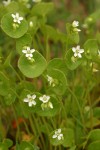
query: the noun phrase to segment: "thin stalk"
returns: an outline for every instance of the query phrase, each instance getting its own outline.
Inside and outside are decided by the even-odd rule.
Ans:
[[[88,95],[88,100],[90,108],[90,117],[91,127],[91,131],[93,128],[93,114],[92,105],[90,97],[90,95]]]
[[[46,37],[46,57],[47,63],[50,59],[50,51],[48,41],[48,37]]]
[[[67,114],[63,103],[61,99],[59,98],[60,103],[62,107],[65,117],[65,122],[67,127]]]
[[[84,119],[80,105],[77,98],[70,88],[68,86],[67,88],[68,90],[74,98],[75,100],[80,113],[81,117],[84,127],[84,131],[86,131],[85,123]]]
[[[45,143],[42,135],[40,130],[40,126],[37,121],[37,120],[34,115],[34,113],[32,116],[35,124],[36,126],[36,128],[38,132],[40,135],[41,141],[43,145],[44,149],[45,150],[46,150]]]
[[[13,106],[12,104],[13,113],[16,121],[17,127],[16,140],[17,142],[20,136],[20,130],[17,117],[15,110],[14,104]]]
[[[44,123],[46,128],[47,134],[49,134],[49,130],[47,124],[47,123],[44,117],[41,117],[42,122],[43,120],[43,125]]]
[[[31,135],[31,134],[27,125],[25,121],[23,122],[25,127],[28,134]],[[19,102],[23,115],[25,114],[22,106],[20,102],[19,100]],[[11,89],[15,94],[18,99],[20,99],[19,95],[12,89]]]
[[[37,135],[36,130],[33,123],[32,117],[30,115],[29,119],[32,131],[34,132],[32,133],[36,135],[35,136]]]
[[[19,75],[15,69],[14,69],[12,65],[10,65],[11,69],[13,70],[20,81],[22,81],[21,77]]]

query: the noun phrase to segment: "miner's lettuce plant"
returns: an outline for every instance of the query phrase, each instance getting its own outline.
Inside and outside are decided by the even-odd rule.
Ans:
[[[71,150],[100,150],[100,109],[99,107],[100,95],[99,91],[100,87],[100,34],[98,30],[94,33],[95,24],[98,20],[100,15],[100,10],[87,17],[82,26],[76,19],[69,23],[66,23],[66,32],[64,33],[48,24],[48,15],[54,8],[53,2],[43,2],[40,0],[32,0],[34,1],[22,0],[15,1],[7,0],[0,4],[0,19],[1,21],[0,28],[0,82],[0,150],[7,150],[12,147],[16,150],[48,150],[46,149],[55,150],[62,150],[66,149]],[[88,34],[82,42],[81,36],[88,32]],[[59,55],[57,49],[59,49],[60,53]]]

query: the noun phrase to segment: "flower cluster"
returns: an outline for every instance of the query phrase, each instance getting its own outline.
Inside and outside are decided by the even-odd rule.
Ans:
[[[61,129],[57,129],[55,132],[55,134],[51,137],[53,138],[57,138],[59,140],[63,140],[64,138],[63,133],[62,135]]]
[[[36,100],[35,102],[36,96],[35,94],[33,95],[28,94],[27,96],[23,101],[28,103],[29,107],[33,107],[31,106],[36,105]]]
[[[35,60],[31,57],[33,57],[33,53],[35,52],[35,49],[30,49],[30,47],[29,46],[25,46],[23,50],[21,51],[24,53],[28,60],[30,60],[34,61]]]
[[[50,86],[54,87],[55,85],[55,81],[51,76],[47,75],[47,81],[48,81]]]
[[[80,32],[81,30],[77,28],[79,26],[79,22],[77,21],[73,21],[72,23],[73,31],[76,32]]]
[[[20,18],[19,13],[15,13],[17,14],[11,14],[11,15],[13,19],[14,24],[13,22],[13,28],[15,29],[19,27],[19,24],[21,24],[21,22],[23,19],[23,17],[21,17]]]
[[[82,53],[84,53],[84,49],[81,49],[79,45],[77,45],[77,46],[72,48],[72,50],[74,53],[74,57],[82,58]]]
[[[53,109],[53,105],[50,101],[50,96],[42,95],[44,96],[39,97],[39,100],[42,101],[41,107],[43,111],[45,108],[49,108]]]
[[[39,96],[39,100],[42,102],[41,107],[43,111],[45,108],[49,108],[53,109],[53,105],[50,101],[50,96],[44,95],[40,97]],[[37,96],[34,94],[32,95],[28,94],[26,98],[25,97],[23,101],[28,103],[29,107],[33,107],[31,106],[36,105],[36,101],[35,100]]]

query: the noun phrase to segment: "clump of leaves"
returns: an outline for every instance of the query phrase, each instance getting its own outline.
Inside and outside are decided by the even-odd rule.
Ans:
[[[50,148],[52,150],[57,147],[57,149],[82,150],[82,149],[91,150],[100,150],[100,110],[99,105],[100,97],[99,93],[100,83],[100,49],[99,51],[100,42],[99,38],[100,34],[98,30],[94,38],[91,34],[100,13],[100,10],[94,13],[84,21],[83,27],[85,28],[86,32],[90,33],[90,36],[86,41],[82,43],[80,33],[84,34],[83,28],[79,27],[79,22],[75,20],[70,23],[66,23],[66,34],[59,31],[48,24],[47,19],[50,12],[54,10],[54,5],[50,2],[46,3],[39,0],[33,0],[33,3],[26,0],[12,1],[8,0],[0,4],[0,8],[4,13],[0,13],[1,27],[1,33],[0,37],[2,42],[0,48],[0,106],[1,110],[0,117],[0,150],[6,150],[12,147],[16,150],[33,150],[46,149]],[[58,49],[60,49],[60,55],[57,54]]]

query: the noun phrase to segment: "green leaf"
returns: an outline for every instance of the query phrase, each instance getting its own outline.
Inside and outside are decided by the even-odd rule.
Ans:
[[[73,129],[67,128],[64,130],[64,137],[63,146],[66,147],[71,147],[75,144],[75,140],[74,133]]]
[[[99,20],[100,14],[100,10],[99,9],[93,13],[86,18],[85,21],[85,25],[90,25],[95,23]]]
[[[61,130],[61,132],[63,135],[63,139],[59,140],[56,138],[52,138],[52,137],[55,133],[56,130],[51,133],[50,136],[50,140],[51,144],[55,146],[59,145],[63,145],[65,147],[72,147],[73,146],[75,141],[74,140],[74,133],[72,129],[68,128],[65,129],[65,128]]]
[[[8,89],[8,93],[9,94],[5,95],[4,100],[6,105],[11,105],[13,102],[14,104],[14,102],[16,98],[16,96],[13,90],[12,89]]]
[[[32,92],[28,90],[23,90],[20,96],[21,102],[22,107],[23,105],[24,114],[25,116],[29,116],[30,112],[31,113],[37,112],[40,107],[39,98],[41,95],[40,93],[36,92]],[[35,102],[36,100],[36,105],[34,105],[31,107],[29,107],[28,103],[24,102],[24,99],[27,98],[27,95],[34,95],[35,94],[36,95]],[[38,109],[38,107],[39,107],[39,108]]]
[[[67,23],[66,26],[67,33],[67,37],[68,41],[67,40],[68,44],[78,44],[79,42],[79,34],[77,32],[73,31],[73,28],[71,24]]]
[[[8,139],[5,139],[3,142],[8,148],[12,146],[13,144],[12,140]]]
[[[51,39],[56,42],[57,41],[59,40],[59,35],[57,31],[57,30],[52,27],[48,25],[44,25],[43,27],[42,25],[42,29],[41,27],[43,34],[44,32],[44,35],[50,39]]]
[[[13,38],[18,38],[22,36],[27,32],[28,28],[28,24],[26,20],[24,18],[19,25],[19,27],[18,27],[15,29],[14,30],[13,23],[14,25],[13,19],[10,12],[9,14],[8,14],[4,15],[1,21],[1,27],[4,32],[8,35]]]
[[[9,150],[7,149],[13,145],[13,142],[9,139],[4,139],[2,143],[0,143],[0,150]]]
[[[89,138],[91,142],[95,141],[100,140],[100,129],[96,129],[92,130],[89,134]]]
[[[18,64],[18,66],[20,70],[26,77],[33,78],[37,77],[41,75],[45,69],[47,64],[45,59],[39,52],[35,51],[33,57],[35,61],[34,62],[30,62],[23,54],[19,59]]]
[[[22,141],[20,145],[20,150],[34,150],[34,146],[30,143],[25,141]]]
[[[100,107],[95,107],[93,110],[93,116],[97,118],[100,118]]]
[[[69,150],[76,150],[76,146],[72,146]]]
[[[92,59],[96,60],[97,59],[98,51],[98,47],[97,40],[93,39],[90,39],[86,41],[84,45],[85,53],[85,54],[88,59]]]
[[[71,49],[67,51],[65,61],[68,68],[68,69],[73,70],[74,70],[82,63],[83,59],[84,58],[78,58],[74,57],[74,53],[73,53],[72,49]]]
[[[7,77],[1,72],[0,73],[0,95],[4,96],[9,93],[8,92],[10,86],[9,85],[9,81]]]
[[[43,3],[39,3],[34,6],[33,7],[31,13],[31,14],[35,15],[44,16],[46,15],[53,10],[54,6],[53,3],[49,2],[48,3],[42,2]],[[45,10],[45,11],[44,12],[44,10]]]
[[[29,46],[30,48],[32,40],[32,39],[31,35],[27,33],[26,35],[25,33],[25,35],[21,37],[16,40],[16,48],[19,54],[22,55],[23,54],[22,51],[25,46]]]
[[[89,145],[87,149],[88,150],[100,150],[100,138],[99,141],[96,141],[90,144]]]
[[[53,58],[55,59],[50,60],[47,67],[49,69],[56,69],[60,70],[66,75],[68,70],[66,65],[64,61],[62,60],[64,59],[58,58]]]
[[[65,94],[63,93],[65,92],[67,85],[67,81],[66,77],[63,72],[57,69],[48,69],[47,67],[47,73],[45,74],[46,78],[45,76],[46,80],[48,80],[48,79],[47,75],[53,78],[54,82],[54,84],[55,86],[50,85],[48,81],[47,81],[48,83],[48,90],[50,93],[54,92],[59,95]]]
[[[18,11],[19,9],[18,3],[13,1],[11,2],[10,3],[10,4],[6,6],[6,9],[8,13],[13,13]]]
[[[50,100],[49,101],[52,103],[53,106],[53,108],[48,107],[44,108],[44,110],[42,109],[41,105],[44,104],[40,100],[37,101],[37,110],[36,110],[36,113],[41,116],[53,117],[52,116],[55,116],[59,111],[61,107],[60,104],[58,100],[56,97],[53,97],[53,96],[49,95],[50,96]],[[38,99],[39,99],[39,98]]]
[[[29,30],[28,30],[32,36],[35,34],[38,29],[40,25],[40,21],[39,23],[40,20],[41,19],[36,16],[32,16],[34,17],[29,18],[28,22],[29,26]],[[31,24],[30,25],[30,23],[31,23]]]

